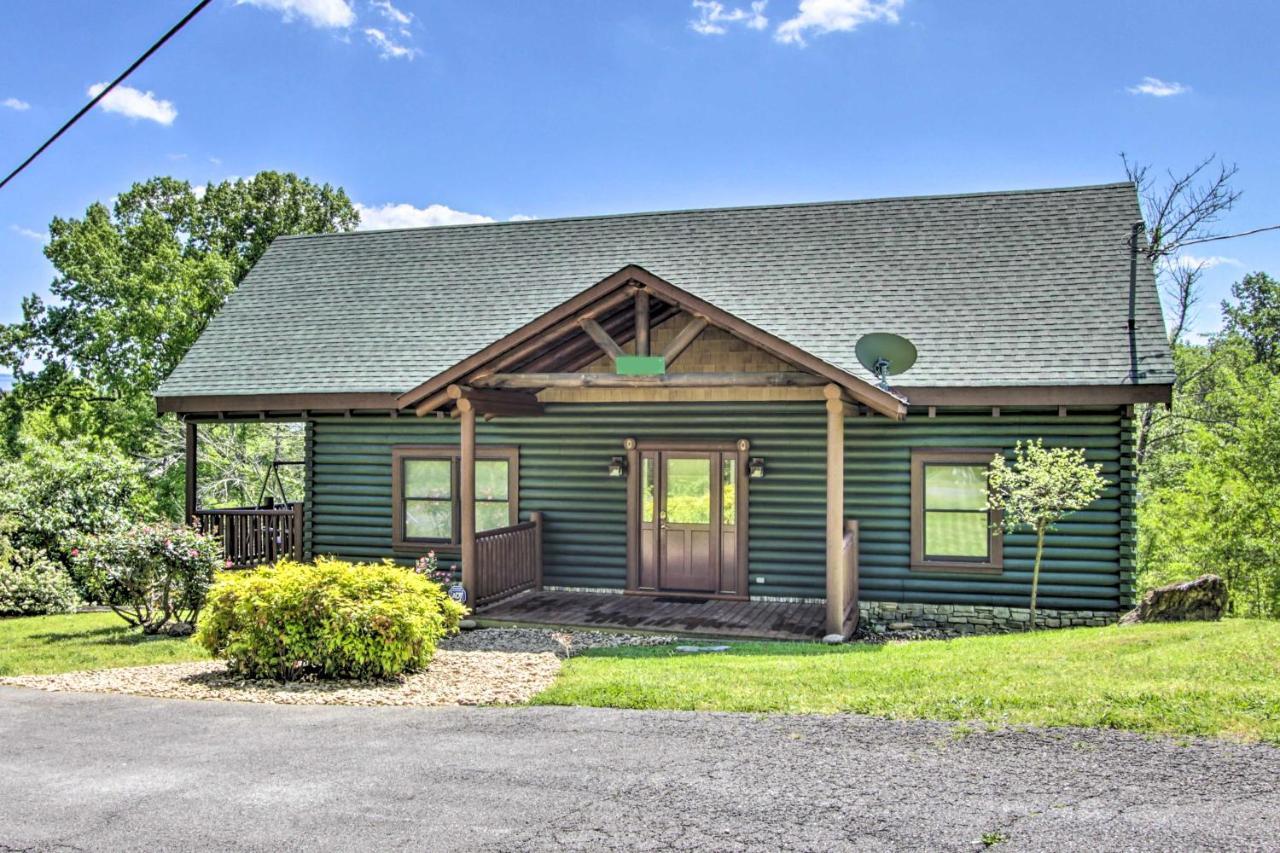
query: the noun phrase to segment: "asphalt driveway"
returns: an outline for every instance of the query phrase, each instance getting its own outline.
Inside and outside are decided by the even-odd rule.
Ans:
[[[1000,839],[1000,850],[1127,849],[1280,849],[1280,749],[1206,741],[1187,742],[1081,730],[966,732],[944,724],[882,721],[858,717],[794,717],[566,709],[417,709],[266,706],[67,694],[0,688],[0,849],[426,849],[973,850]]]

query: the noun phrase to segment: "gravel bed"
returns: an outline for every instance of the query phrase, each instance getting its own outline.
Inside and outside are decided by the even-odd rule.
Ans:
[[[557,632],[533,629],[482,629],[461,634],[442,643],[427,670],[398,679],[372,682],[349,680],[283,682],[245,679],[229,672],[222,660],[0,678],[0,684],[57,692],[117,693],[152,697],[297,705],[416,706],[508,704],[523,703],[552,683],[564,658],[588,648],[663,644],[674,638],[585,632]]]
[[[463,632],[442,642],[440,648],[461,651],[490,651],[550,653],[560,658],[567,658],[586,650],[596,648],[613,648],[623,646],[656,646],[674,643],[677,637],[664,635],[638,635],[593,631],[552,630],[529,628],[490,628]]]

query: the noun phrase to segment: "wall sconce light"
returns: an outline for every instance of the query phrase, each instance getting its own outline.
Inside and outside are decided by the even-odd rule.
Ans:
[[[613,456],[610,460],[608,468],[608,476],[612,478],[619,478],[625,476],[627,467],[625,457],[621,456]]]
[[[753,457],[749,460],[748,469],[748,474],[750,479],[762,479],[765,475],[765,463],[763,457]]]

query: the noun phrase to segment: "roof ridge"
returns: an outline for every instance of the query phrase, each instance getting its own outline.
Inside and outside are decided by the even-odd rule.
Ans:
[[[847,206],[898,201],[922,201],[1045,194],[1055,194],[1125,188],[1130,190],[1135,185],[1127,180],[1109,183],[1018,189],[920,195],[886,196],[857,199],[840,199],[820,201],[678,209],[601,214],[457,224],[371,229],[315,234],[281,235],[277,240],[300,240],[347,237],[355,235],[365,235],[462,229],[545,225],[555,223],[683,215],[688,214],[717,213]]]

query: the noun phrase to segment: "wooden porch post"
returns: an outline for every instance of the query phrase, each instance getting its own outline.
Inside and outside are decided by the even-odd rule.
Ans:
[[[189,524],[193,522],[197,506],[197,476],[198,444],[197,421],[187,419],[184,423],[185,432],[185,523]]]
[[[457,404],[461,422],[460,485],[460,535],[462,574],[462,582],[474,606],[474,599],[478,592],[478,571],[476,563],[475,469],[476,453],[476,415],[474,407],[468,399],[460,399]]]
[[[844,512],[844,417],[845,405],[841,398],[841,389],[834,384],[825,386],[827,420],[826,480],[827,484],[826,509],[826,634],[844,634],[844,609],[845,597],[843,564]]]

